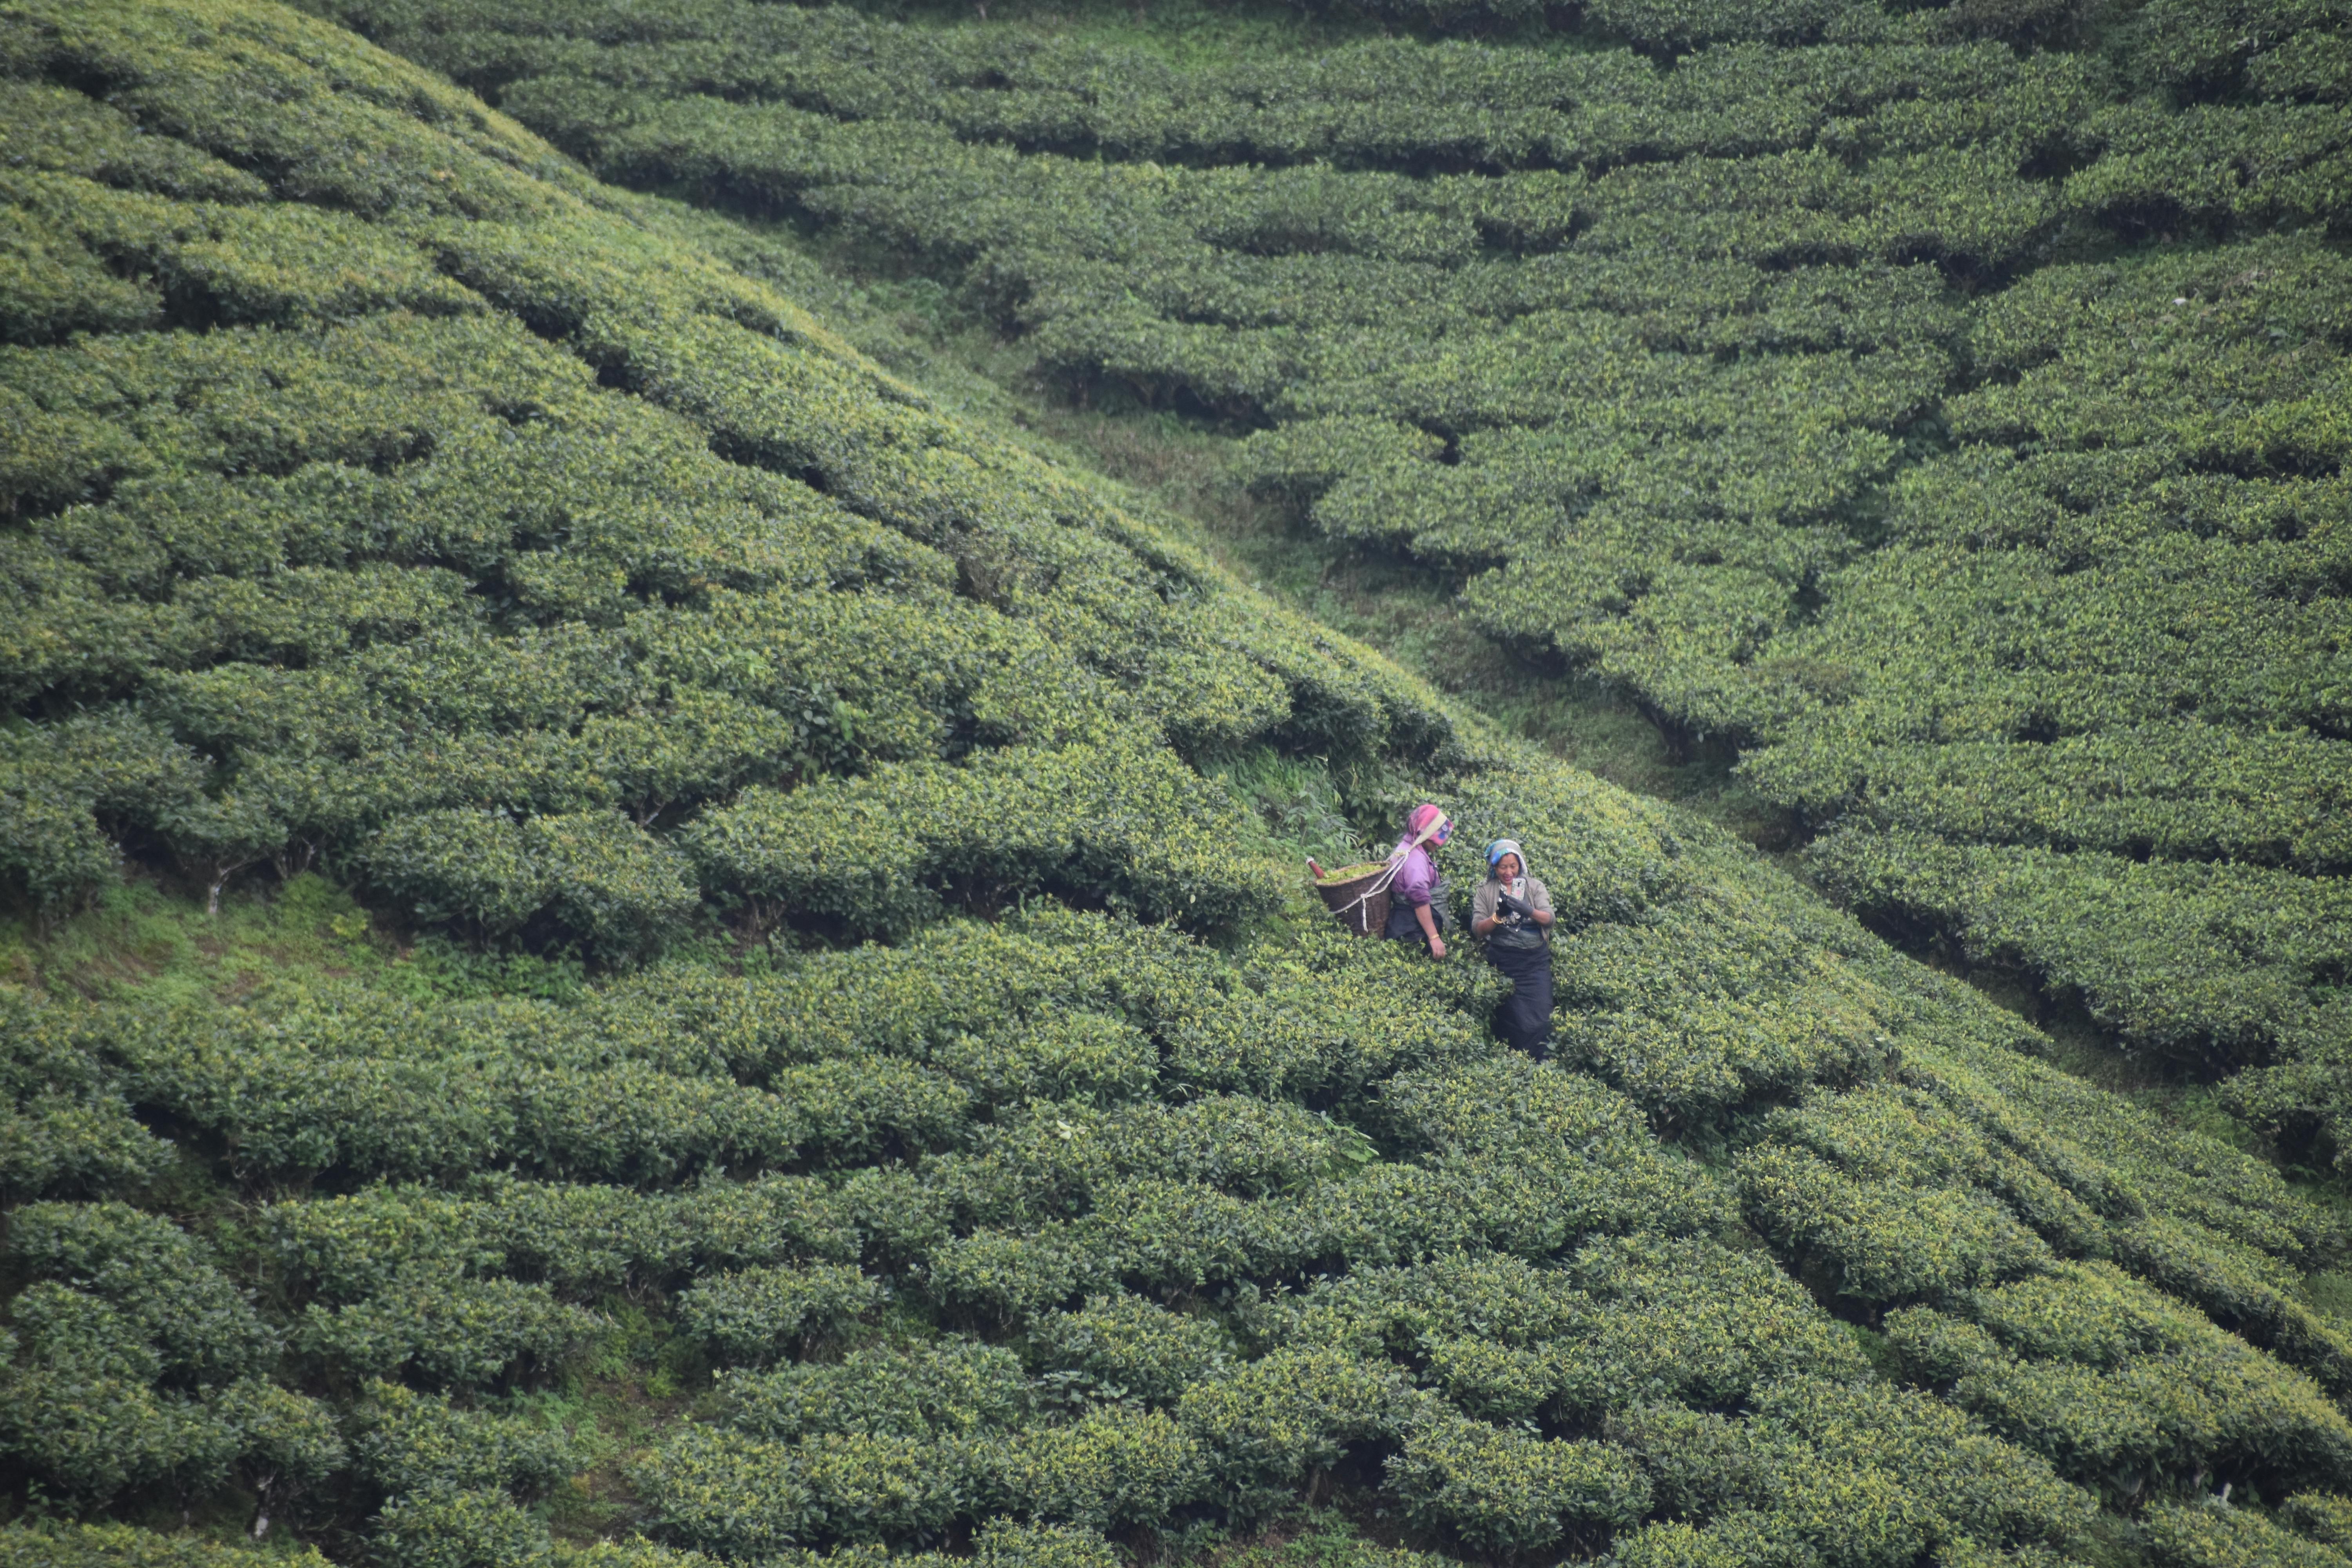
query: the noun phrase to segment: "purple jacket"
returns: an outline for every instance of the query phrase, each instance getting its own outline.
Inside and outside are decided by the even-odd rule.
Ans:
[[[1425,847],[1416,846],[1409,850],[1391,883],[1390,891],[1393,902],[1413,906],[1428,905],[1433,901],[1438,872]]]

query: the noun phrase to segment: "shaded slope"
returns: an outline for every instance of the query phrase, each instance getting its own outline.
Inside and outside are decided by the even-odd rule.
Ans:
[[[1067,475],[928,407],[769,289],[679,242],[657,210],[596,188],[505,120],[348,36],[265,5],[52,5],[0,14],[20,283],[9,285],[9,852],[28,897],[65,906],[130,859],[219,898],[297,894],[315,857],[400,923],[598,953],[605,977],[571,1002],[440,999],[320,969],[191,994],[12,984],[0,1022],[9,1071],[6,1466],[68,1514],[273,1521],[346,1561],[500,1562],[582,1555],[578,1536],[653,1534],[590,1561],[660,1563],[859,1545],[1091,1566],[1196,1526],[1212,1537],[1341,1486],[1453,1553],[1891,1563],[2032,1560],[2122,1534],[2226,1479],[2273,1501],[2308,1489],[2302,1535],[2243,1511],[2221,1535],[2326,1557],[2327,1492],[2352,1485],[2352,1342],[2298,1290],[2344,1238],[2257,1163],[2158,1125],[2035,1062],[2030,1031],[1885,947],[1723,836],[1478,732],[1391,668],[1226,582]],[[1570,1069],[1533,1068],[1493,1041],[1487,972],[1283,924],[1261,829],[1193,762],[1240,742],[1412,773],[1461,816],[1455,852],[1509,829],[1555,890]],[[533,1420],[520,1395],[584,1378],[649,1385],[647,1336],[710,1397],[658,1411],[617,1456]],[[629,1478],[559,1547],[527,1505],[591,1468]],[[728,918],[742,956],[628,963]],[[2221,1561],[2201,1511],[2145,1522],[2185,1561]],[[109,1536],[47,1549],[109,1562]]]

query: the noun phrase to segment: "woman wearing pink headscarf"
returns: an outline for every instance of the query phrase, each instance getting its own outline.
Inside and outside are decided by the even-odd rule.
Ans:
[[[1442,934],[1444,883],[1429,850],[1449,838],[1453,824],[1435,804],[1423,803],[1409,813],[1405,833],[1389,859],[1396,868],[1389,886],[1391,910],[1383,933],[1388,939],[1423,942],[1433,959],[1443,959],[1447,949]]]

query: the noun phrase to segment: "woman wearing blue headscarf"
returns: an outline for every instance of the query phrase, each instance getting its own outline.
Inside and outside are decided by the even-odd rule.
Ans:
[[[1548,1054],[1554,985],[1549,937],[1555,917],[1545,884],[1527,874],[1525,855],[1517,840],[1497,839],[1486,847],[1489,876],[1474,893],[1471,928],[1473,935],[1484,941],[1488,960],[1513,981],[1513,994],[1502,1014],[1503,1035],[1509,1044],[1542,1062]]]

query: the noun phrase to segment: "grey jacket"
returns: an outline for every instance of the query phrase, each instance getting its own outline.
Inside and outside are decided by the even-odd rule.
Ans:
[[[1486,940],[1497,946],[1535,948],[1548,944],[1549,931],[1530,921],[1507,914],[1504,924],[1496,928]],[[1474,927],[1497,913],[1503,883],[1490,876],[1473,891],[1472,921]],[[1550,911],[1552,907],[1547,888],[1539,879],[1523,878],[1524,890],[1519,896],[1537,910]]]

